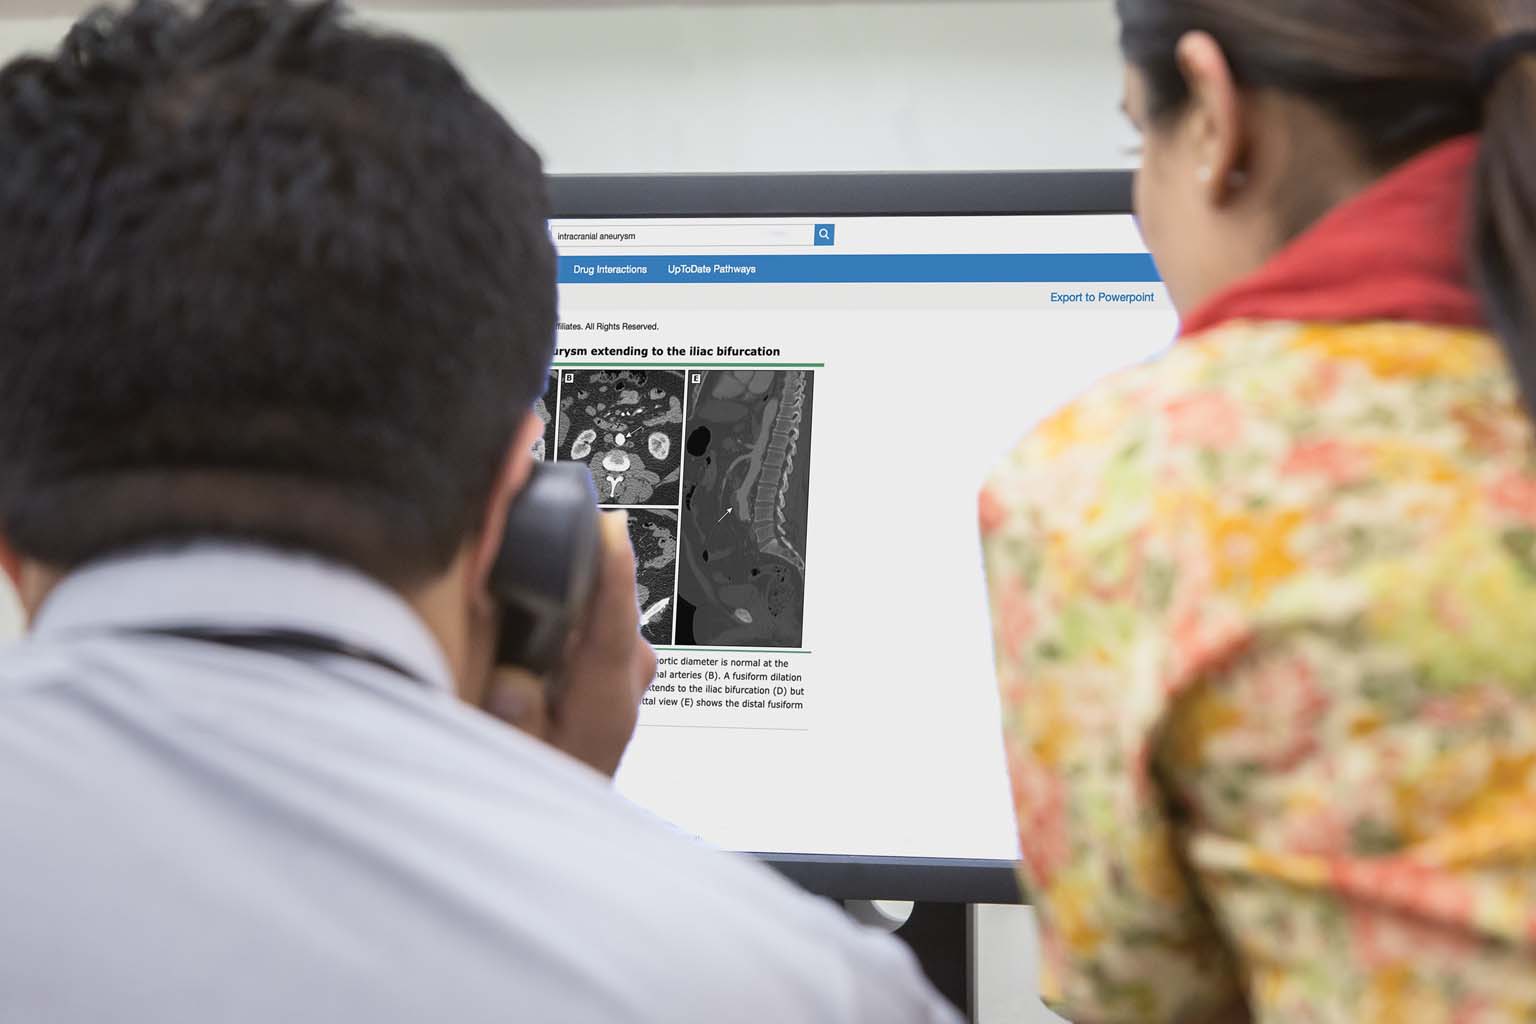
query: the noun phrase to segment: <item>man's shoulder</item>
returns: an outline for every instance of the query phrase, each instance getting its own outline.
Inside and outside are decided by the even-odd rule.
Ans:
[[[502,962],[495,988],[580,988],[599,995],[616,980],[655,999],[655,1011],[625,1019],[703,1019],[755,1001],[789,1020],[878,1020],[863,1011],[875,991],[894,1008],[890,1020],[926,1020],[931,995],[903,951],[748,858],[716,850],[634,805],[589,768],[453,699],[388,680],[308,680],[287,691],[281,678],[200,679],[133,663],[116,648],[104,659],[36,644],[0,657],[0,689],[17,713],[0,723],[0,799],[40,810],[11,850],[22,863],[60,882],[59,898],[35,926],[67,936],[89,933],[88,921],[69,922],[67,890],[83,889],[120,907],[123,919],[168,937],[196,934],[250,950],[301,950],[331,930],[385,962],[403,950],[470,963]],[[97,823],[119,820],[128,806],[136,823],[103,845]],[[212,920],[188,893],[219,890],[223,915]],[[312,927],[297,929],[280,908],[300,905]],[[73,806],[71,816],[44,815],[41,808]],[[380,927],[358,934],[355,921],[380,921]]]
[[[807,894],[751,856],[721,850],[644,810],[583,765],[466,707],[448,712],[489,733],[480,780],[504,779],[496,805],[460,823],[503,852],[485,881],[499,898],[485,905],[516,930],[528,925],[529,892],[541,892],[561,924],[547,934],[603,977],[636,978],[637,991],[660,991],[657,1019],[718,1019],[752,1006],[778,1020],[927,1022],[947,1019],[904,945],[858,925],[831,902]],[[518,782],[505,782],[510,768]]]

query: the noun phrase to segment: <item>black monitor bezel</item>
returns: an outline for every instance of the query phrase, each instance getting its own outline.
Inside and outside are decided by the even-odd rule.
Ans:
[[[1072,171],[1068,172],[968,173],[782,174],[552,176],[550,183],[554,219],[643,219],[647,218],[1068,215],[1123,214],[1131,211],[1132,175],[1121,171]],[[760,853],[755,855],[807,890],[835,899],[1007,904],[1024,902],[1011,861],[836,856]]]
[[[559,219],[746,217],[1044,215],[1123,214],[1131,212],[1132,176],[1129,171],[1001,172],[934,173],[650,175],[557,175],[549,178],[553,218]]]

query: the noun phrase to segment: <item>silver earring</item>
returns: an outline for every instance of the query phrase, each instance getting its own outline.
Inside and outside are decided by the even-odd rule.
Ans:
[[[1197,179],[1200,184],[1205,185],[1211,183],[1213,176],[1213,169],[1207,165],[1199,168],[1197,172]]]

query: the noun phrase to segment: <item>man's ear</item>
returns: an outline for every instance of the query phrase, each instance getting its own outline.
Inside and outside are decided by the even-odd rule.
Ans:
[[[64,576],[63,572],[28,558],[21,554],[6,536],[0,535],[0,567],[13,590],[27,623],[34,617],[44,601]]]
[[[0,568],[15,589],[20,593],[22,586],[23,559],[6,536],[0,533]]]
[[[506,453],[484,517],[484,527],[475,549],[469,580],[473,593],[479,594],[486,590],[491,571],[500,552],[510,505],[526,485],[533,469],[533,447],[545,429],[543,421],[530,411],[513,439]]]

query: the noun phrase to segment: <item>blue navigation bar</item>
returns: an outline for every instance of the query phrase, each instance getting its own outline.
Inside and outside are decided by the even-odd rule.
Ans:
[[[743,256],[563,256],[560,260],[561,284],[601,283],[620,284],[646,283],[787,284],[814,283],[1153,283],[1161,280],[1151,256],[1143,253],[1082,254],[897,254],[851,255],[814,254]]]

